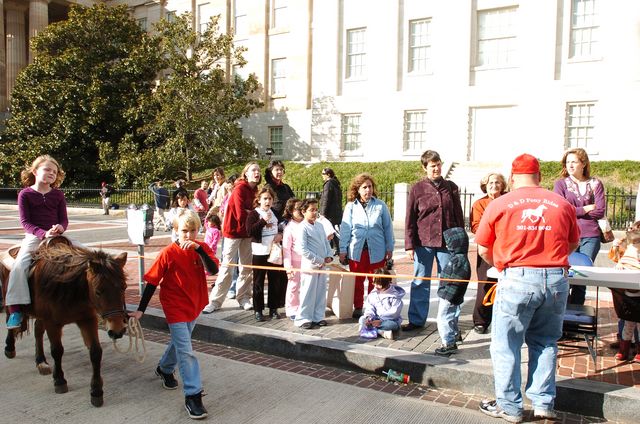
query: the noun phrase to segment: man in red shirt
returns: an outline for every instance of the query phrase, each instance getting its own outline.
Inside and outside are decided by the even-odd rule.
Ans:
[[[529,154],[522,154],[513,161],[511,179],[512,191],[489,203],[475,236],[479,255],[501,272],[497,287],[492,328],[491,354],[494,372],[496,400],[483,400],[479,409],[488,415],[517,423],[523,421],[523,402],[521,390],[521,346],[525,341],[528,347],[529,365],[526,394],[533,404],[535,417],[551,419],[555,417],[554,404],[556,393],[555,380],[557,341],[562,336],[562,325],[569,287],[567,279],[568,255],[578,246],[579,236],[575,208],[560,196],[539,186],[541,178],[538,160]]]

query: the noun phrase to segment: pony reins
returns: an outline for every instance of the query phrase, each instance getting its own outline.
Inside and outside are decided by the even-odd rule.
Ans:
[[[132,351],[135,359],[138,363],[143,363],[147,355],[147,352],[144,338],[144,334],[139,320],[134,317],[129,317],[127,324],[127,331],[129,339],[129,344],[127,350],[122,350],[118,347],[116,339],[112,339],[114,349],[119,353],[126,354]],[[139,353],[141,349],[143,353]]]

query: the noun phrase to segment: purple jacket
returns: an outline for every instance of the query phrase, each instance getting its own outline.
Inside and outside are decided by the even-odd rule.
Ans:
[[[386,292],[380,292],[376,289],[370,292],[366,298],[364,315],[373,319],[392,320],[401,325],[402,319],[401,314],[403,306],[403,302],[402,299],[405,294],[405,290],[399,286],[392,284]]]
[[[443,232],[449,228],[464,227],[464,219],[458,186],[451,181],[443,179],[438,187],[426,177],[412,187],[408,197],[405,224],[405,250],[413,250],[420,246],[435,248],[444,246],[443,239]]]
[[[570,177],[556,180],[553,191],[563,197],[576,208],[577,221],[580,231],[580,238],[591,237],[600,237],[600,232],[598,224],[598,220],[604,217],[606,205],[605,200],[605,191],[602,182],[596,178],[591,178],[587,183],[587,188],[585,194],[581,195],[578,189],[578,185]],[[591,212],[585,213],[584,206],[595,203],[596,207]]]
[[[20,191],[18,198],[18,207],[21,224],[27,233],[33,234],[40,239],[44,239],[46,233],[53,225],[58,224],[66,230],[68,226],[68,221],[66,205],[66,201],[63,192],[54,188],[45,195],[29,187]]]

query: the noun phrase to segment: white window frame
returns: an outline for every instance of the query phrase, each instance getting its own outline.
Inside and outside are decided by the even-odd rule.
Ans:
[[[584,102],[567,102],[566,107],[565,136],[565,148],[583,148],[589,153],[599,153],[594,151],[595,145],[595,116],[597,109],[597,102],[593,101],[586,101]]]
[[[481,10],[477,11],[477,24],[476,28],[477,38],[475,61],[476,68],[482,68],[487,69],[513,67],[517,66],[518,56],[517,41],[518,43],[517,32],[518,6],[511,6],[509,7]]]
[[[244,39],[248,38],[249,33],[247,7],[246,0],[234,0],[233,5],[234,18],[233,23],[234,35],[235,39]]]
[[[341,115],[341,142],[342,152],[346,154],[357,154],[361,152],[362,146],[361,134],[362,114],[360,113],[346,113]]]
[[[286,27],[289,23],[289,19],[288,0],[271,0],[271,29],[280,29]]]
[[[284,137],[283,126],[269,126],[269,145],[273,150],[273,156],[278,157],[283,157],[284,151]]]
[[[286,97],[286,58],[276,58],[271,60],[271,97]]]
[[[348,80],[354,80],[365,79],[367,70],[366,61],[366,27],[356,28],[346,30],[346,55],[345,78]]]
[[[198,6],[198,33],[203,34],[209,28],[210,20],[211,16],[206,14],[206,13],[211,6],[211,3],[204,3],[199,5]],[[208,16],[202,16],[206,15]]]
[[[138,26],[144,31],[147,31],[148,25],[148,21],[146,17],[141,17],[143,18],[138,18],[137,21]]]
[[[427,141],[427,109],[420,109],[418,110],[405,110],[404,114],[403,137],[403,149],[405,153],[420,153],[425,150]]]
[[[580,60],[596,59],[600,57],[599,46],[599,4],[598,0],[572,0],[571,9],[571,30],[569,44],[569,59]]]
[[[167,11],[166,16],[166,20],[170,23],[175,22],[177,18],[177,11],[173,10],[169,11]]]
[[[431,18],[409,20],[408,55],[408,62],[407,71],[411,74],[421,74],[432,73],[431,40]]]

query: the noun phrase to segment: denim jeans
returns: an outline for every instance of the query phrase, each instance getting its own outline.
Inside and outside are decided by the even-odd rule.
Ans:
[[[450,346],[455,344],[457,335],[459,333],[458,318],[460,313],[461,305],[455,305],[447,300],[440,298],[439,301],[437,319],[437,329],[443,345]]]
[[[600,249],[601,243],[599,237],[584,237],[580,239],[579,245],[576,251],[589,256],[594,263]],[[570,285],[570,293],[568,299],[568,303],[582,305],[585,303],[586,291],[587,286],[581,285]]]
[[[397,321],[391,320],[382,320],[379,327],[377,327],[378,330],[383,331],[394,331],[399,330],[400,326]],[[360,329],[364,326],[366,318],[368,317],[362,315],[359,319],[359,329]],[[373,319],[377,319],[379,318],[375,318]]]
[[[415,325],[424,326],[429,313],[430,299],[431,280],[422,280],[414,279],[411,284],[410,299],[410,303],[408,313],[409,322]],[[436,259],[438,275],[444,266],[449,262],[450,256],[449,252],[444,248],[417,247],[414,251],[414,277],[431,277],[434,257]]]
[[[556,392],[555,376],[557,353],[557,340],[562,336],[562,326],[568,292],[568,283],[563,268],[509,268],[504,271],[498,283],[493,312],[492,337],[490,350],[494,372],[496,400],[499,406],[509,414],[521,416],[523,411],[523,402],[521,390],[521,349],[523,342],[527,343],[529,360],[525,393],[536,409],[553,409]]]
[[[201,379],[198,361],[192,348],[191,335],[195,325],[195,320],[190,322],[182,322],[169,324],[170,335],[171,339],[164,353],[159,362],[160,370],[165,373],[172,373],[177,365],[183,384],[183,389],[185,396],[194,395],[202,391]]]

